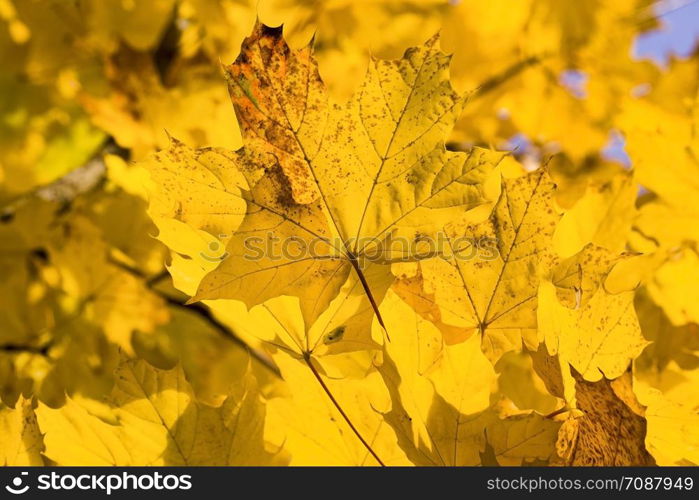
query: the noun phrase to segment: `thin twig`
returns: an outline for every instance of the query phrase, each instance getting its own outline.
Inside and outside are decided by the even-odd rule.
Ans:
[[[477,87],[470,98],[471,99],[482,96],[492,91],[510,79],[516,76],[529,67],[539,64],[542,60],[542,56],[531,56],[518,62],[517,62],[512,65],[499,74],[491,77],[486,80]]]
[[[175,298],[166,295],[157,291],[153,292],[157,294],[171,306],[194,312],[211,326],[226,339],[243,348],[254,358],[277,377],[281,378],[281,374],[278,368],[267,358],[255,349],[251,348],[246,342],[239,337],[226,325],[221,322],[211,313],[210,309],[201,303],[185,304]]]
[[[44,357],[48,357],[48,352],[51,347],[53,343],[52,342],[48,342],[42,345],[36,346],[10,343],[6,344],[0,344],[0,352],[16,353],[25,352],[40,355]]]
[[[110,257],[108,259],[110,263],[130,274],[142,279],[150,291],[165,301],[168,305],[195,313],[212,327],[225,338],[248,351],[248,353],[276,376],[282,378],[279,370],[272,361],[250,346],[242,339],[230,328],[215,317],[207,306],[200,303],[186,304],[182,301],[163,292],[155,288],[158,282],[170,276],[166,270],[149,277],[139,269],[130,266]]]

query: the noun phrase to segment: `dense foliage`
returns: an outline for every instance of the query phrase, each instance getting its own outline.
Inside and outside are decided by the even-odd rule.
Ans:
[[[0,270],[0,462],[9,465],[686,465],[699,463],[699,260],[699,136],[699,54],[661,67],[629,57],[635,37],[657,26],[652,3],[646,0],[396,1],[226,0],[0,0]],[[609,154],[609,141],[622,138],[626,152]]]

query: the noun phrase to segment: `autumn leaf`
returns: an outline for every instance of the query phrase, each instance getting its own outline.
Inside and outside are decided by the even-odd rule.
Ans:
[[[481,463],[483,453],[489,449],[497,463],[488,465],[521,465],[523,461],[535,459],[546,460],[555,456],[554,446],[560,423],[548,420],[538,413],[513,411],[507,408],[490,407],[489,394],[496,375],[482,351],[476,336],[463,343],[447,347],[438,328],[414,312],[395,295],[391,293],[385,302],[388,324],[402,334],[386,346],[386,357],[379,370],[392,396],[393,408],[385,416],[387,422],[395,429],[399,445],[415,465],[476,465]]]
[[[93,415],[76,403],[69,401],[59,410],[53,410],[48,407],[37,409],[38,418],[46,433],[45,440],[49,447],[46,451],[46,456],[57,463],[76,465],[85,464],[114,465],[131,463],[129,452],[125,445],[121,442],[117,427]],[[52,450],[54,444],[58,453]],[[65,446],[68,442],[72,446]],[[115,417],[111,416],[113,423]]]
[[[292,456],[292,465],[313,465],[312,457],[322,456],[327,463],[339,465],[406,465],[406,459],[395,447],[395,435],[381,415],[390,408],[391,402],[381,378],[372,365],[373,357],[380,346],[377,342],[359,347],[363,350],[343,355],[325,356],[335,343],[344,339],[346,327],[338,327],[326,334],[328,317],[331,321],[343,311],[334,309],[333,303],[314,325],[305,325],[297,297],[286,296],[272,299],[247,311],[241,310],[232,321],[234,328],[243,334],[259,337],[265,344],[280,372],[283,383],[279,390],[285,395],[271,398],[269,402],[269,416],[266,434],[275,442],[284,442],[284,447]],[[340,306],[346,302],[343,297],[338,297]],[[364,313],[372,313],[370,307]],[[348,329],[355,325],[350,321]],[[363,318],[354,318],[361,323]]]
[[[488,438],[498,465],[507,466],[519,466],[535,461],[556,463],[558,459],[555,444],[557,440],[561,423],[534,412],[523,412],[509,415],[499,416],[486,428]]]
[[[322,366],[313,361],[313,371],[302,361],[293,359],[280,352],[274,359],[278,363],[283,377],[293,397],[280,397],[271,399],[268,404],[268,435],[276,442],[283,442],[284,449],[293,457],[290,465],[314,465],[320,462],[329,465],[375,466],[380,465],[411,465],[396,444],[396,437],[392,428],[383,418],[382,413],[387,412],[391,405],[391,400],[379,374],[372,369],[364,377],[337,379],[321,373]],[[324,387],[318,383],[318,376],[323,380]],[[327,396],[332,393],[332,400]]]
[[[31,400],[20,398],[14,408],[0,406],[0,449],[0,464],[7,466],[32,466],[43,465],[41,454],[43,447],[43,441],[33,409]]]
[[[561,360],[568,363],[587,380],[596,381],[602,378],[615,379],[623,374],[632,360],[639,355],[647,343],[643,337],[633,306],[633,291],[624,291],[614,294],[607,292],[601,283],[611,269],[611,259],[607,251],[599,247],[587,246],[581,253],[583,258],[577,257],[562,263],[554,273],[554,277],[558,274],[561,285],[566,286],[565,276],[577,277],[578,285],[572,285],[576,297],[568,297],[568,304],[558,301],[556,285],[549,281],[543,281],[539,289],[538,325],[550,354],[557,354]]]
[[[671,374],[673,366],[688,375],[699,367],[699,325],[691,323],[680,326],[674,326],[661,307],[653,302],[647,293],[638,293],[635,299],[635,306],[643,334],[651,343],[634,362],[635,370],[635,376],[654,387],[669,375],[674,378]],[[661,385],[665,390],[663,392],[666,396],[685,384],[676,381],[668,387]],[[691,394],[680,390],[681,399],[687,402],[687,396],[693,401]],[[679,375],[681,381],[685,376]],[[669,369],[670,373],[665,372]]]
[[[498,375],[497,384],[498,393],[512,402],[520,410],[533,410],[545,415],[550,414],[560,409],[561,401],[556,393],[550,393],[545,382],[536,371],[531,355],[528,351],[509,353],[503,356],[494,367]],[[546,349],[542,344],[541,348]]]
[[[313,324],[347,282],[352,290],[361,289],[372,309],[377,313],[386,286],[372,286],[365,271],[372,253],[374,260],[418,259],[416,249],[376,248],[392,237],[409,241],[432,236],[462,212],[485,202],[481,184],[499,156],[476,148],[470,155],[445,151],[444,138],[464,101],[450,88],[447,74],[449,57],[436,50],[436,39],[408,52],[401,61],[372,61],[361,89],[345,105],[331,105],[309,46],[300,50],[288,49],[280,30],[258,25],[246,41],[236,62],[227,69],[230,93],[243,131],[245,148],[236,152],[189,151],[177,142],[148,164],[156,181],[155,196],[169,198],[171,205],[178,204],[175,218],[186,220],[196,213],[195,227],[205,229],[212,221],[204,216],[222,217],[212,204],[194,213],[176,195],[192,183],[214,193],[215,199],[233,198],[223,215],[245,217],[226,242],[228,257],[202,280],[194,300],[235,297],[250,307],[282,294],[299,296],[306,324]],[[312,249],[311,254],[295,259],[265,253],[251,260],[249,247],[253,242],[265,249],[271,241],[294,242],[302,249]],[[247,187],[216,177],[216,171],[240,171],[247,179]],[[197,178],[174,176],[173,184],[157,181],[174,168],[199,174]],[[218,159],[203,163],[193,159],[218,155]]]
[[[699,417],[693,409],[685,405],[672,402],[663,397],[662,393],[643,384],[636,383],[634,389],[639,401],[646,406],[645,415],[647,422],[646,447],[656,460],[658,465],[697,465],[699,461],[699,435],[697,428]],[[674,425],[667,425],[667,421],[672,421]]]
[[[198,403],[180,367],[167,371],[158,370],[141,361],[123,361],[116,373],[117,382],[105,406],[91,401],[69,401],[63,408],[55,409],[42,405],[37,410],[39,422],[45,433],[45,455],[58,464],[67,465],[83,465],[87,464],[118,465],[148,464],[153,465],[189,465],[206,464],[233,465],[272,463],[280,459],[273,450],[266,450],[263,440],[264,407],[257,390],[255,380],[249,376],[242,379],[218,409]]]
[[[441,322],[461,328],[462,338],[476,332],[480,335],[483,351],[494,362],[506,352],[519,348],[523,343],[533,350],[538,344],[536,329],[536,307],[540,268],[550,257],[550,241],[559,216],[553,203],[554,185],[544,169],[516,178],[503,180],[501,196],[489,220],[478,225],[460,228],[449,235],[452,248],[451,257],[428,260],[420,263],[423,280],[423,291],[407,291],[408,295],[426,293],[432,295],[441,315]]]
[[[230,332],[224,334],[221,329],[225,320],[204,318],[195,311],[189,310],[184,306],[170,306],[171,321],[158,327],[152,332],[138,331],[132,337],[133,348],[136,355],[158,369],[169,370],[179,365],[184,373],[199,401],[210,406],[220,406],[229,395],[230,389],[249,374],[254,376],[262,394],[273,393],[279,382],[278,374],[268,359],[251,356],[252,350],[259,351],[251,342],[246,343],[240,338],[233,339]],[[242,338],[243,330],[235,328],[234,332]]]
[[[636,50],[665,27],[666,6],[644,0],[562,2],[553,0],[319,2],[315,0],[80,0],[0,0],[0,334],[0,464],[11,466],[264,466],[683,466],[699,464],[699,329],[698,90],[699,52],[669,55],[661,65]]]
[[[432,324],[415,313],[395,295],[390,294],[383,305],[389,328],[396,330],[397,335],[386,347],[386,356],[379,370],[391,394],[393,408],[385,417],[398,436],[398,443],[414,464],[423,465],[443,465],[474,464],[478,462],[478,452],[483,442],[484,419],[478,414],[489,406],[490,387],[494,381],[494,371],[480,351],[478,344],[472,341],[452,346],[445,346],[440,332]]]
[[[602,379],[596,382],[588,382],[576,376],[576,394],[578,409],[583,412],[583,416],[569,422],[574,430],[574,437],[571,448],[562,453],[568,457],[567,465],[595,466],[611,466],[625,464],[639,466],[654,465],[654,459],[645,449],[646,423],[641,406],[632,391],[630,374],[628,373],[613,381]]]
[[[598,182],[587,187],[587,191],[562,217],[553,237],[553,245],[560,256],[570,256],[582,250],[589,242],[616,252],[623,251],[635,217],[636,186],[633,176],[619,168],[610,179],[604,178]],[[579,179],[586,176],[575,176]]]

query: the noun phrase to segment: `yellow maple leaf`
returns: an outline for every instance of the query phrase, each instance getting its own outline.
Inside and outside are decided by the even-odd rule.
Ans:
[[[41,455],[43,448],[43,440],[34,413],[31,399],[20,398],[13,409],[0,404],[0,464],[7,466],[39,466],[44,464]]]
[[[273,442],[283,442],[284,450],[291,455],[291,465],[369,465],[410,465],[396,444],[396,436],[392,429],[383,419],[382,414],[390,409],[391,403],[388,392],[379,374],[373,369],[359,377],[335,378],[320,372],[324,369],[313,360],[313,371],[303,362],[281,353],[274,358],[291,393],[287,396],[270,399],[268,403],[268,417],[266,433]],[[318,383],[319,377],[323,385]]]
[[[490,409],[490,393],[496,380],[494,370],[482,352],[477,337],[453,346],[445,345],[441,332],[432,324],[413,311],[394,294],[390,294],[384,302],[387,323],[400,334],[386,346],[384,361],[379,370],[391,394],[393,406],[384,417],[397,434],[399,444],[414,465],[476,465],[482,463],[482,453],[489,449],[496,461],[495,465],[521,465],[524,460],[540,459],[544,461],[553,455],[559,423],[548,420],[538,413]]]
[[[46,456],[60,465],[83,465],[99,463],[105,465],[221,465],[270,464],[284,461],[273,449],[267,450],[263,441],[264,405],[260,398],[254,378],[247,376],[238,381],[231,394],[219,408],[210,407],[197,401],[180,367],[165,372],[151,367],[145,362],[124,360],[116,371],[116,384],[107,401],[109,405],[106,409],[89,401],[69,400],[64,407],[56,410],[41,404],[37,410],[41,428],[45,434]]]
[[[589,186],[587,191],[562,217],[553,237],[553,244],[558,254],[567,257],[579,252],[584,246],[590,242],[617,252],[623,251],[636,214],[635,205],[637,188],[632,176],[618,168],[618,173],[610,179],[605,179],[600,184]],[[578,174],[577,180],[587,176]]]
[[[489,220],[478,225],[461,227],[450,235],[451,254],[446,257],[427,260],[420,263],[424,292],[433,295],[443,323],[460,327],[465,336],[477,331],[480,335],[483,349],[494,363],[505,352],[521,348],[522,342],[533,350],[537,347],[536,307],[540,268],[550,257],[550,243],[556,223],[560,217],[553,202],[554,185],[545,171],[541,170],[516,178],[503,180],[502,194]]]
[[[564,261],[553,271],[554,281],[543,281],[539,288],[538,318],[539,330],[551,355],[557,354],[562,361],[568,363],[587,380],[596,381],[602,378],[615,379],[626,371],[631,361],[638,356],[647,344],[642,334],[633,305],[633,291],[621,291],[615,294],[608,292],[602,285],[614,265],[615,257],[603,248],[588,245],[578,255]],[[562,295],[563,301],[558,299]]]
[[[648,425],[646,437],[646,445],[648,450],[654,457],[659,465],[699,465],[699,416],[694,409],[690,408],[685,405],[672,402],[665,398],[661,392],[642,383],[637,383],[633,386],[640,402],[647,407],[645,414]]]
[[[330,105],[310,48],[290,50],[282,38],[281,31],[258,24],[235,63],[228,68],[229,87],[247,146],[236,152],[186,151],[177,143],[147,164],[156,179],[165,177],[180,185],[156,182],[155,195],[178,203],[196,173],[197,191],[217,192],[214,199],[238,198],[222,215],[244,217],[240,226],[227,236],[226,258],[203,279],[193,300],[227,298],[242,300],[250,307],[282,294],[299,296],[306,325],[312,325],[343,289],[362,311],[368,305],[377,313],[390,272],[374,270],[376,262],[420,258],[415,248],[380,248],[387,239],[400,237],[409,244],[440,231],[447,222],[485,201],[482,183],[500,156],[477,148],[470,155],[445,151],[444,138],[464,100],[448,86],[448,57],[435,48],[436,38],[397,61],[373,61],[361,90],[344,105]],[[293,251],[310,251],[296,258],[267,251],[273,241],[295,244]],[[219,209],[211,204],[202,212],[196,212],[194,226],[202,230],[209,223],[208,214],[220,219]],[[237,170],[246,177],[247,187],[217,177],[215,172]],[[191,158],[218,154],[219,158],[212,167],[201,162],[193,166]],[[176,219],[190,219],[187,206],[178,205]],[[188,176],[171,176],[173,164]],[[365,344],[368,329],[361,328]]]
[[[550,394],[542,378],[536,371],[530,355],[525,352],[510,352],[503,356],[494,367],[498,375],[498,393],[508,399],[520,410],[534,410],[542,414],[550,414],[561,405],[555,394]]]

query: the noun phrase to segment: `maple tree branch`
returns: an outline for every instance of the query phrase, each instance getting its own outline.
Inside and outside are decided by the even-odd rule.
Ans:
[[[266,357],[257,350],[248,345],[245,341],[235,334],[235,332],[216,318],[207,307],[200,303],[186,304],[174,298],[162,293],[154,291],[158,295],[171,306],[194,312],[224,337],[230,341],[244,349],[256,360],[276,376],[281,378],[281,374],[278,368]]]
[[[29,345],[10,343],[4,344],[0,344],[0,352],[13,353],[19,353],[23,352],[40,355],[47,358],[49,349],[53,346],[53,338],[52,340],[42,345],[35,346]]]
[[[168,278],[170,275],[168,271],[166,269],[156,274],[149,278],[145,279],[145,283],[148,288],[152,289],[156,284],[164,279]]]
[[[57,202],[64,210],[76,198],[81,195],[101,188],[105,182],[107,169],[103,158],[105,154],[114,154],[128,159],[128,153],[117,145],[112,137],[107,137],[101,143],[86,162],[70,170],[59,177],[46,184],[41,184],[26,192],[20,193],[0,207],[0,222],[8,222],[13,218],[16,211],[31,200],[36,198],[44,200]]]
[[[325,383],[317,370],[311,362],[310,353],[304,352],[303,359],[320,385],[330,400],[353,432],[367,450],[382,467],[385,467],[385,464],[379,457],[369,444],[362,436],[351,421],[335,398],[330,390]]]
[[[13,343],[0,344],[0,352],[13,353],[29,353],[39,355],[46,358],[50,358],[49,352],[57,343],[59,339],[55,334],[48,340],[42,344],[38,345],[32,345]],[[62,324],[56,325],[56,329],[60,329],[71,321],[81,316],[84,312],[87,305],[95,299],[94,295],[89,295],[82,300],[74,314],[65,319]]]
[[[187,304],[154,287],[162,280],[170,276],[166,269],[150,277],[146,276],[142,271],[110,257],[108,259],[110,263],[130,274],[144,280],[144,283],[149,290],[171,306],[196,313],[200,318],[206,322],[222,336],[245,350],[256,360],[276,376],[281,378],[281,373],[271,360],[255,349],[250,346],[242,339],[230,328],[215,317],[209,308],[200,303]]]
[[[529,67],[539,64],[545,56],[534,55],[524,59],[513,64],[500,73],[489,78],[476,87],[470,99],[480,97],[492,91],[512,78],[516,76]]]

